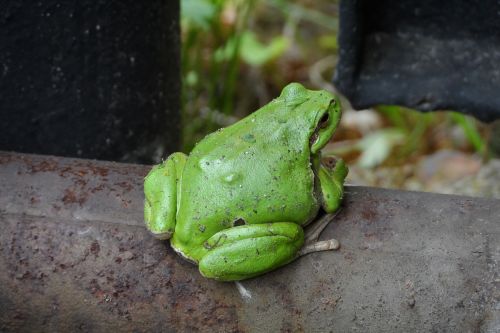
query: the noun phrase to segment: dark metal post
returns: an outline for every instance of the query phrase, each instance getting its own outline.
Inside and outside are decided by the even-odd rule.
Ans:
[[[500,118],[500,39],[499,1],[494,0],[450,0],[446,1],[428,0],[373,1],[367,0],[341,0],[340,5],[339,58],[334,80],[337,89],[347,97],[355,108],[360,109],[382,104],[401,105],[423,111],[444,110],[453,110],[467,113],[483,121],[491,121]]]
[[[0,149],[56,155],[139,162],[151,162],[164,153],[178,149],[180,122],[179,110],[180,88],[179,1],[78,1],[66,2],[44,0],[40,1],[8,1],[3,3],[0,18]]]

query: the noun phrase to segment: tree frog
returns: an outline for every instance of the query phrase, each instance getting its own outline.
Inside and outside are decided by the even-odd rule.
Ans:
[[[338,99],[326,90],[312,91],[297,83],[291,83],[284,88],[280,96],[250,115],[234,124],[210,134],[198,143],[188,156],[179,152],[173,153],[162,163],[154,167],[144,179],[145,203],[144,215],[147,228],[159,239],[169,239],[173,249],[183,257],[197,264],[202,275],[209,278],[226,281],[240,280],[254,277],[286,264],[306,253],[317,251],[337,249],[340,244],[335,240],[317,241],[319,235],[331,218],[320,219],[304,233],[303,228],[315,219],[321,206],[326,213],[334,213],[339,207],[343,193],[343,183],[348,171],[342,159],[334,158],[326,161],[322,160],[320,151],[331,138],[340,120],[341,112]]]

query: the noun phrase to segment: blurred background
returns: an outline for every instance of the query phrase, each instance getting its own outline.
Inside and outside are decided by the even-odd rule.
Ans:
[[[292,2],[279,0],[258,1],[228,0],[181,0],[182,82],[182,115],[183,151],[188,152],[196,142],[212,131],[232,124],[278,96],[282,88],[289,82],[300,82],[310,89],[336,90],[331,83],[337,60],[338,1],[315,1],[301,0]],[[351,167],[347,182],[351,184],[500,198],[500,161],[497,157],[500,122],[484,124],[471,117],[451,111],[423,113],[397,106],[382,106],[372,109],[355,111],[344,100],[342,121],[332,141],[323,150],[325,155],[333,154],[343,157]]]

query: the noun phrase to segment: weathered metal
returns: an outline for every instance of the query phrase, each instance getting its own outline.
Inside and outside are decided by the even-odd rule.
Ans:
[[[0,66],[1,70],[0,91],[0,149],[29,153],[36,153],[120,161],[155,163],[164,154],[178,150],[180,145],[181,123],[180,104],[181,90],[180,0],[125,1],[104,1],[84,0],[74,1],[38,0],[35,6],[32,1],[2,1],[0,20]]]
[[[336,88],[347,97],[355,108],[361,109],[379,105],[401,105],[422,111],[445,110],[454,110],[467,113],[483,121],[492,121],[500,118],[500,96],[497,91],[500,84],[500,40],[498,32],[500,28],[500,3],[496,0],[450,0],[446,1],[426,0],[377,0],[341,0],[339,8],[339,57],[334,80]]]
[[[340,251],[310,254],[270,274],[237,284],[212,281],[200,276],[196,267],[180,258],[163,242],[153,239],[142,225],[142,179],[150,167],[106,162],[6,153],[0,154],[0,331],[160,331],[291,332],[304,331],[327,332],[396,332],[407,331],[498,332],[500,328],[500,276],[498,266],[500,255],[500,200],[494,200],[348,186],[343,210],[325,231],[322,238],[335,237],[341,241]]]

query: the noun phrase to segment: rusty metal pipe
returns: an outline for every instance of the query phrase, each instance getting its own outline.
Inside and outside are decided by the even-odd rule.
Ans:
[[[500,201],[496,200],[348,186],[342,212],[325,230],[322,238],[338,238],[342,246],[339,251],[311,254],[265,276],[235,284],[211,281],[200,276],[196,267],[178,257],[166,243],[153,239],[142,225],[142,179],[150,167],[106,162],[0,152],[0,331],[195,331],[256,332],[273,331],[394,332],[409,331],[498,332],[500,328],[500,276],[498,266],[500,255]]]

